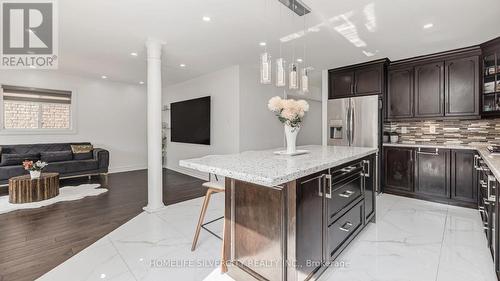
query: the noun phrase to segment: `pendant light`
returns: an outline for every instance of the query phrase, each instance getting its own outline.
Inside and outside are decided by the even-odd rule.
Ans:
[[[291,90],[295,90],[299,89],[299,81],[298,76],[299,74],[298,69],[298,65],[295,61],[295,50],[296,40],[293,40],[292,61],[289,66],[289,89]],[[296,16],[292,15],[292,27],[295,28],[294,24],[295,22],[295,17]],[[293,7],[295,7],[295,0],[293,0],[293,4],[292,2]]]
[[[305,94],[309,92],[309,68],[306,67],[301,70],[301,92]]]
[[[286,84],[286,79],[285,62],[283,58],[279,58],[277,59],[276,60],[276,86],[279,87],[284,87]]]
[[[282,56],[282,42],[280,39],[279,46],[279,58],[276,59],[276,79],[275,83],[276,87],[282,87],[286,86],[286,74],[285,61]],[[282,27],[282,6],[280,6],[279,9],[280,14],[279,17],[279,22]]]
[[[260,83],[263,84],[271,84],[272,72],[272,66],[271,57],[269,53],[267,51],[267,44],[265,44],[265,48],[264,52],[260,56]],[[266,14],[267,16],[267,1],[269,1],[270,0],[265,0],[266,2],[265,6]]]
[[[260,65],[260,83],[263,84],[271,84],[271,58],[268,52],[265,52],[261,54]]]
[[[301,77],[300,81],[301,91],[304,95],[305,94],[309,92],[309,72],[312,68],[308,67],[303,67],[301,71]],[[303,39],[304,43],[303,48],[303,60],[304,66],[306,65],[306,42],[305,38],[306,34],[306,22],[305,7],[304,9],[304,13],[303,18],[304,16],[303,27]]]
[[[298,73],[298,64],[294,62],[291,62],[289,66],[289,89],[292,90],[296,90],[299,88]]]

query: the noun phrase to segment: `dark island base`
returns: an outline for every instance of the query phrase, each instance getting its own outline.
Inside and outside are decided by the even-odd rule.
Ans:
[[[317,279],[370,221],[375,221],[375,197],[376,167],[366,162],[375,163],[376,156],[372,155],[361,159],[274,187],[267,187],[232,179],[226,177],[225,216],[226,221],[224,233],[225,246],[223,255],[228,262],[228,275],[239,281],[244,280],[297,281]]]

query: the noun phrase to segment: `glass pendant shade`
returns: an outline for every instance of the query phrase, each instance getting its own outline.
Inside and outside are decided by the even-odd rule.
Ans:
[[[309,73],[309,69],[307,68],[303,68],[301,71],[301,90],[304,94],[305,93],[309,92],[309,76],[308,78]]]
[[[295,63],[291,63],[289,66],[289,89],[292,90],[296,90],[299,88],[298,73],[298,65]]]
[[[278,58],[276,61],[276,86],[279,87],[284,87],[286,84],[286,79],[285,62],[283,58]]]
[[[271,68],[272,64],[271,63],[271,59],[270,55],[266,52],[261,54],[260,71],[260,83],[263,84],[271,84]]]

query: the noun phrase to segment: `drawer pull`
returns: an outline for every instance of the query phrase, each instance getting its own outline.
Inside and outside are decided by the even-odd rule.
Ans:
[[[356,168],[355,166],[351,166],[349,167],[343,168],[339,171],[343,172],[347,172],[347,173],[352,171],[356,169]]]
[[[350,190],[347,190],[341,193],[339,193],[339,196],[344,198],[348,198],[352,196],[354,193],[355,195],[355,192]]]
[[[343,226],[339,227],[340,230],[345,232],[349,232],[351,228],[354,225],[350,222],[346,222]]]

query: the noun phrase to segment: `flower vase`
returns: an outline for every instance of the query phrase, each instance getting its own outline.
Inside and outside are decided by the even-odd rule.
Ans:
[[[36,179],[40,178],[41,175],[41,171],[29,171],[30,173],[31,179]]]
[[[288,125],[284,125],[285,129],[286,145],[286,153],[289,154],[295,153],[297,151],[296,148],[296,140],[300,127],[293,127]]]

